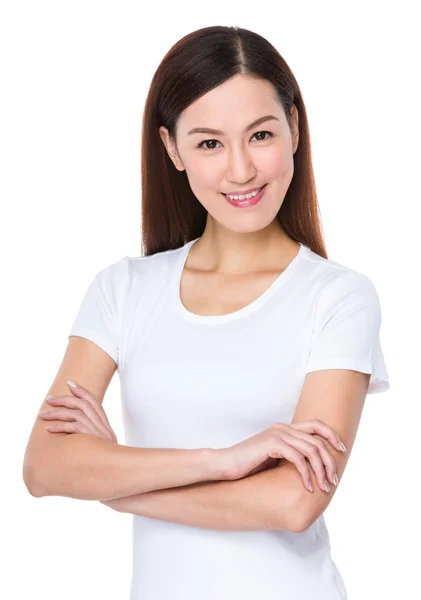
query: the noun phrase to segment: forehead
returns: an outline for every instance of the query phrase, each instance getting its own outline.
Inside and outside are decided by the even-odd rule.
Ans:
[[[180,135],[187,135],[190,130],[197,127],[206,127],[227,132],[244,131],[245,127],[261,116],[270,114],[276,116],[280,121],[271,121],[271,126],[278,126],[285,121],[284,111],[276,95],[275,89],[271,83],[266,80],[253,78],[241,75],[237,75],[208,92],[188,106],[181,114],[177,126]]]

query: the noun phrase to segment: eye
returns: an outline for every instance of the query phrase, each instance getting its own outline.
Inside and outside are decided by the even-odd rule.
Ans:
[[[217,142],[217,140],[213,140],[209,139],[210,140],[205,140],[198,144],[197,148],[203,148],[205,150],[211,150],[215,148],[213,147],[210,148],[202,145],[209,143],[210,142]]]
[[[202,148],[205,150],[212,150],[216,148],[214,147],[209,148],[203,145],[211,142],[215,142],[220,143],[213,139],[207,139],[209,140],[205,140],[198,144],[197,148]],[[273,137],[272,133],[268,131],[259,131],[261,132],[257,132],[251,137],[253,137],[260,134],[268,134],[269,137]],[[269,138],[263,138],[256,140],[259,141],[264,141]]]
[[[253,135],[266,134],[270,135],[269,136],[269,137],[273,137],[273,134],[271,132],[267,131],[260,131]],[[257,141],[264,141],[269,138],[264,138],[263,140],[262,138]]]

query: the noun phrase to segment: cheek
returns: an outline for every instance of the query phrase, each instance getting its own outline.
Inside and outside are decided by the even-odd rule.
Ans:
[[[291,162],[291,158],[285,148],[281,147],[274,147],[262,158],[265,160],[259,161],[260,165],[256,165],[259,170],[267,176],[268,180],[273,180],[281,176],[290,169]]]
[[[220,175],[217,166],[210,161],[198,158],[197,160],[191,161],[186,169],[186,172],[193,191],[200,190],[212,189],[213,191],[220,180]]]

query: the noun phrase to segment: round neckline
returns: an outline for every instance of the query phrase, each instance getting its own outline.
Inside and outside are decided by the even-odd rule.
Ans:
[[[201,238],[199,236],[181,247],[172,283],[172,293],[177,314],[185,320],[196,323],[208,324],[223,323],[232,321],[245,316],[253,312],[265,304],[273,295],[291,276],[295,268],[308,248],[303,243],[298,242],[300,246],[297,254],[282,272],[260,296],[250,303],[240,309],[233,312],[220,315],[199,315],[188,310],[181,301],[180,288],[182,275],[191,247]]]

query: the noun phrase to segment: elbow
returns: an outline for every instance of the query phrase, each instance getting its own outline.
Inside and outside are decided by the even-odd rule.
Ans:
[[[289,530],[294,533],[302,533],[308,529],[315,522],[319,516],[314,509],[314,505],[310,502],[308,497],[301,494],[299,494],[297,499],[293,504],[290,511]]]
[[[302,533],[308,529],[317,519],[313,515],[305,514],[299,513],[301,514],[297,514],[291,525],[290,530],[294,533]]]
[[[31,477],[33,476],[25,475],[23,479],[24,482],[29,493],[35,498],[42,498],[42,497],[47,495],[41,490],[41,486]]]
[[[276,529],[287,531],[294,533],[301,533],[307,529],[311,525],[312,521],[310,517],[305,511],[304,507],[308,504],[303,500],[302,496],[298,496],[294,494],[294,501],[288,502],[281,505],[282,510],[281,514],[279,507],[277,507],[276,525]]]
[[[31,496],[32,496],[35,498],[40,498],[46,496],[47,494],[41,492],[40,488],[38,488],[32,485],[30,487],[27,483],[26,485],[27,489]]]
[[[31,466],[24,465],[23,470],[23,480],[30,495],[36,498],[45,497],[47,494],[44,487],[39,475],[40,470]]]

